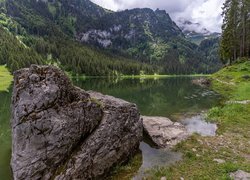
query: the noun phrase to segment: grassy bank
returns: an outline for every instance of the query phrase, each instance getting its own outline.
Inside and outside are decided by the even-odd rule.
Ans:
[[[7,66],[0,66],[0,91],[8,91],[9,86],[10,86],[13,79],[13,77],[10,73],[6,67]]]
[[[198,135],[194,135],[186,141],[179,144],[175,149],[175,150],[183,153],[183,160],[173,166],[169,167],[153,169],[149,171],[150,175],[147,179],[159,179],[164,176],[168,179],[179,179],[182,177],[185,179],[230,179],[229,173],[239,170],[250,172],[250,145],[249,141],[250,137],[250,103],[246,100],[250,100],[250,61],[245,62],[239,62],[233,66],[227,67],[215,74],[211,76],[212,80],[212,88],[222,94],[225,99],[222,106],[212,108],[208,113],[208,119],[217,123],[218,125],[218,135],[214,137],[202,137]]]
[[[131,79],[157,79],[166,78],[183,77],[211,77],[211,75],[207,74],[199,74],[181,75],[129,75],[111,76],[93,76],[77,75],[73,75],[70,73],[66,72],[70,79],[78,80],[82,80],[94,78],[107,78],[116,80]]]

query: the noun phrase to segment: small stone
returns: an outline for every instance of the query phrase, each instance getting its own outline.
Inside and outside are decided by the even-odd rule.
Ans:
[[[180,180],[184,180],[183,176],[182,178],[181,176]]]
[[[230,172],[230,177],[235,180],[249,180],[250,178],[250,173],[242,171],[243,170],[238,170],[238,171],[231,173]]]
[[[201,157],[201,155],[197,154],[196,153],[196,157]]]
[[[250,75],[243,75],[242,78],[247,80],[250,79]]]
[[[219,159],[214,159],[213,161],[218,163],[219,164],[225,163],[225,160]]]
[[[202,145],[204,144],[202,140],[198,139],[197,141]]]
[[[192,148],[192,151],[194,152],[198,151],[194,148]]]
[[[161,179],[159,180],[167,180],[166,177],[161,177]]]

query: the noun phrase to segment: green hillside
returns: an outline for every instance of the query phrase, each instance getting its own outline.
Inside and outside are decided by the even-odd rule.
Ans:
[[[25,63],[20,60],[14,60],[18,64],[14,64],[5,58],[5,62],[0,62],[2,64],[7,64],[7,67],[12,71],[22,67],[26,67],[33,63],[55,63],[62,68],[75,74],[79,74],[99,76],[126,74],[126,75],[153,74],[181,74],[210,73],[218,70],[221,66],[218,59],[211,61],[201,51],[198,46],[186,40],[182,32],[165,11],[158,10],[154,11],[150,9],[136,9],[117,12],[109,11],[95,4],[88,0],[42,0],[7,0],[1,2],[0,17],[0,26],[4,27],[5,34],[8,33],[16,42],[19,41],[19,46],[29,51],[29,55],[34,54],[34,59],[25,58]]]

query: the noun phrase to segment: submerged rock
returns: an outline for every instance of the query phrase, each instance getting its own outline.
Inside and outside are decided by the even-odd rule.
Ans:
[[[20,70],[15,73],[12,103],[12,154],[11,165],[14,179],[20,180],[25,179],[91,179],[101,177],[105,174],[115,165],[125,162],[138,149],[142,134],[143,128],[139,113],[136,106],[123,100],[93,92],[87,92],[78,88],[73,86],[70,81],[63,72],[54,67],[48,66],[37,66],[33,65],[30,69],[24,69]]]
[[[209,79],[205,78],[200,78],[196,79],[193,79],[192,82],[194,84],[204,87],[210,86],[211,85],[211,81]]]
[[[153,117],[143,116],[143,124],[144,130],[149,136],[156,145],[162,148],[171,147],[175,145],[188,137],[188,133],[185,127],[181,124],[176,122],[172,122],[170,119],[163,117]]]

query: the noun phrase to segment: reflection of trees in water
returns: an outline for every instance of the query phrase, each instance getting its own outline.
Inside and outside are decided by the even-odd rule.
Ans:
[[[107,78],[100,78],[94,79],[96,78],[90,78],[92,79],[87,79],[80,81],[76,82],[75,80],[74,84],[84,89],[89,90],[94,90],[103,92],[114,92],[117,88],[122,94],[122,90],[126,91],[124,92],[129,92],[134,90],[145,89],[149,88],[160,83],[159,80],[145,79],[142,81],[139,79],[127,79]]]
[[[0,90],[0,101],[1,99],[0,108],[0,142],[1,144],[6,141],[5,140],[5,139],[10,136],[10,116],[11,112],[10,108],[11,100],[11,96],[12,88],[9,88],[9,92],[1,92]]]
[[[217,102],[217,97],[213,96],[206,96],[202,97],[200,94],[206,90],[198,86],[192,84],[190,77],[175,78],[149,79],[143,79],[143,81],[140,79],[99,79],[87,79],[84,81],[80,81],[75,84],[87,90],[91,89],[92,90],[99,91],[103,93],[115,96],[137,104],[142,114],[149,115],[154,115],[169,116],[174,113],[178,113],[193,110],[207,109]]]
[[[2,177],[7,180],[10,179],[11,179],[11,174],[9,164],[10,164],[11,148],[11,137],[10,118],[11,114],[10,110],[11,98],[12,87],[10,87],[9,90],[9,92],[1,92],[0,90],[0,177]]]

